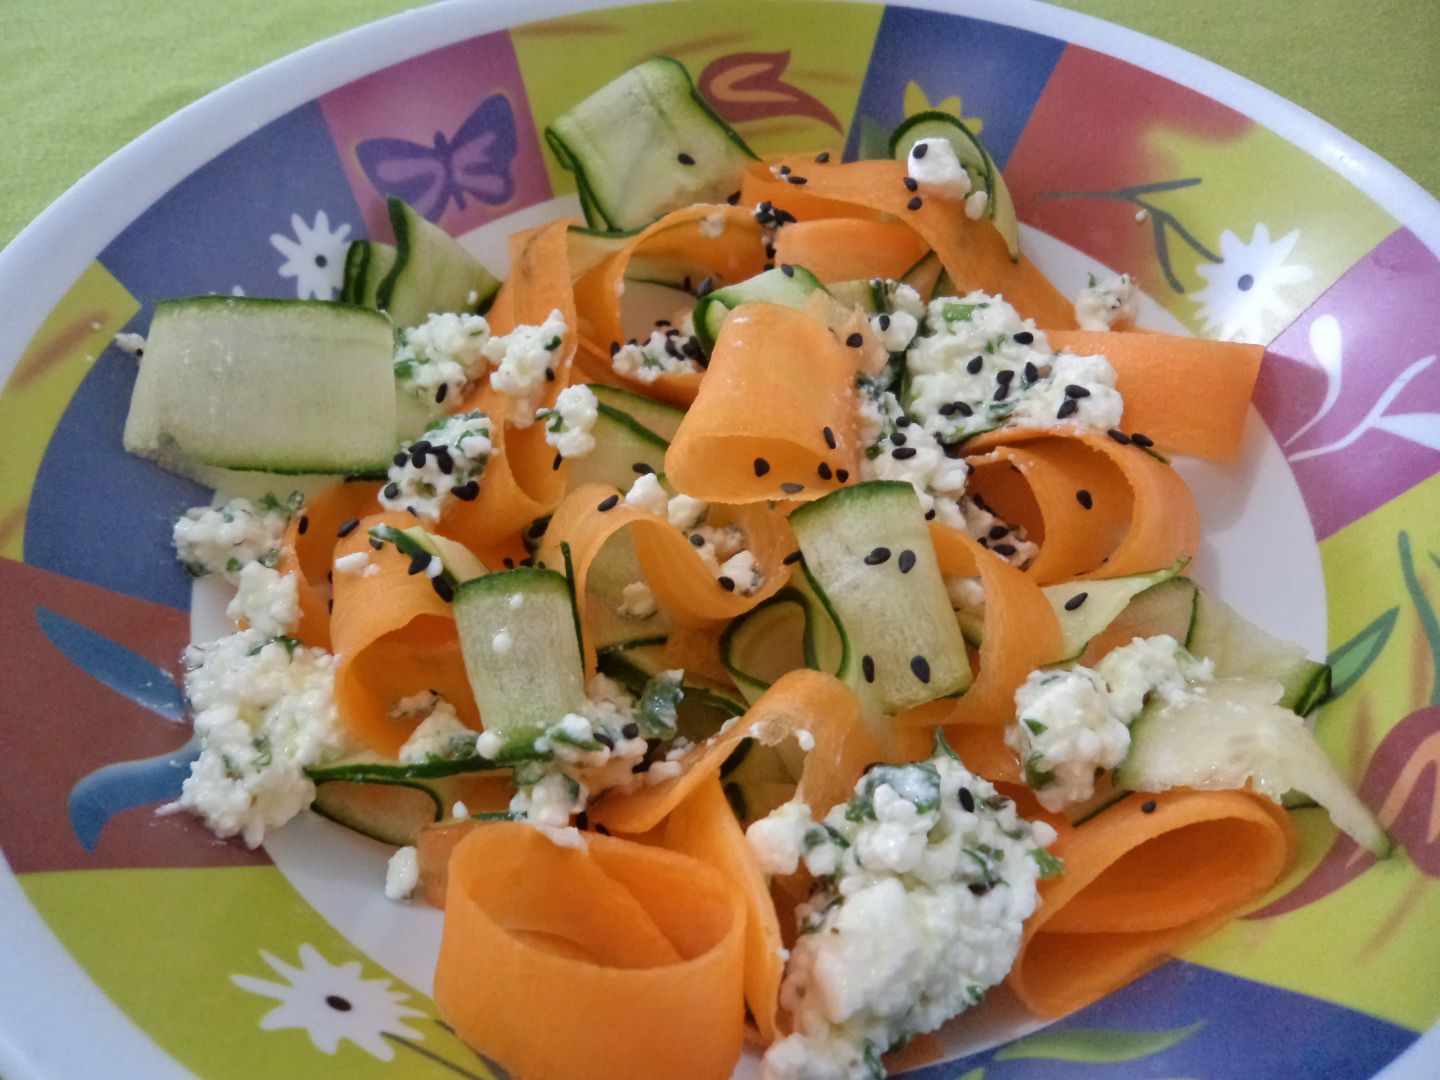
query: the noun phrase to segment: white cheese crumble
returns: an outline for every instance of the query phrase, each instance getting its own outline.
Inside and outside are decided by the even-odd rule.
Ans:
[[[764,576],[758,565],[754,554],[748,550],[741,550],[720,564],[717,579],[723,584],[728,581],[733,584],[733,591],[741,595],[749,595],[763,584]]]
[[[238,591],[225,610],[228,616],[249,626],[268,639],[290,633],[299,624],[301,612],[298,600],[297,579],[294,574],[281,574],[256,561],[245,565],[238,576]]]
[[[965,212],[968,219],[977,220],[987,215],[989,209],[990,197],[988,192],[982,189],[973,192],[965,198]]]
[[[114,344],[129,356],[136,357],[141,357],[146,346],[146,339],[142,334],[122,332],[114,336]]]
[[[717,212],[703,216],[700,220],[698,227],[701,236],[710,239],[717,239],[723,236],[726,224],[726,216],[724,212]]]
[[[452,819],[464,819],[470,817],[470,812],[468,806],[462,801],[457,801],[452,805],[451,812]]]
[[[697,338],[685,336],[677,328],[655,329],[643,344],[634,339],[625,344],[611,343],[611,366],[617,374],[644,383],[652,383],[663,375],[681,373],[693,373],[702,370],[697,362],[704,354]]]
[[[197,814],[218,837],[241,835],[248,846],[256,847],[269,829],[278,828],[313,801],[315,788],[303,770],[336,758],[348,748],[333,697],[333,657],[320,649],[309,649],[289,638],[270,639],[253,628],[186,649],[183,659],[186,666],[185,688],[201,750],[182,786],[181,798],[160,808],[160,814],[185,810]]]
[[[435,313],[428,316],[425,324],[400,330],[394,361],[394,371],[398,389],[423,401],[434,409],[447,400],[458,401],[470,383],[479,378],[489,366],[483,349],[491,339],[489,324],[482,316],[468,314]]]
[[[555,448],[562,458],[570,459],[586,456],[594,450],[596,443],[593,429],[598,417],[598,402],[592,390],[586,385],[579,384],[565,388],[559,393],[553,408],[537,410],[536,419],[545,421],[546,443]]]
[[[1075,317],[1081,329],[1091,331],[1108,331],[1116,324],[1133,323],[1136,313],[1137,293],[1129,274],[1103,279],[1097,279],[1091,274],[1089,285],[1081,291],[1075,302]]]
[[[393,901],[402,901],[411,899],[419,882],[418,850],[413,846],[402,846],[392,855],[387,864],[386,877],[384,891],[387,898]]]
[[[1038,903],[1037,879],[1059,870],[1058,862],[1043,850],[1056,836],[1046,823],[1026,823],[989,783],[969,773],[957,759],[944,752],[916,765],[874,767],[858,784],[851,802],[833,808],[818,825],[801,802],[790,802],[750,827],[746,834],[763,868],[769,873],[792,873],[802,860],[817,880],[815,891],[797,910],[799,931],[786,968],[780,1001],[793,1017],[794,1033],[769,1047],[762,1074],[770,1080],[846,1080],[882,1076],[879,1055],[913,1034],[933,1031],[954,1015],[979,1003],[986,991],[1006,977],[1019,947],[1023,924]]]
[[[563,346],[567,329],[562,313],[558,309],[552,311],[542,325],[518,325],[510,334],[493,338],[482,347],[483,355],[496,365],[490,376],[490,385],[496,390],[517,399],[511,423],[516,427],[527,427],[532,421],[546,382],[555,379],[554,363]]]
[[[670,498],[667,507],[667,516],[671,525],[683,530],[691,529],[700,523],[707,514],[709,507],[707,502],[681,493]]]
[[[963,528],[966,533],[1004,561],[1019,568],[1026,568],[1039,552],[1038,545],[1028,540],[1026,531],[1022,526],[1004,521],[978,496],[971,496],[961,500],[960,506],[964,521]]]
[[[421,438],[397,454],[388,472],[388,483],[381,491],[380,502],[388,510],[408,510],[423,521],[437,523],[451,499],[473,500],[478,494],[480,481],[492,452],[492,429],[488,416],[484,412],[472,411],[432,421]]]
[[[616,610],[624,617],[634,619],[644,619],[656,614],[658,606],[651,589],[644,581],[636,581],[622,587],[621,602]]]
[[[255,561],[272,567],[279,558],[284,532],[291,517],[301,508],[301,496],[296,492],[283,502],[270,494],[256,502],[239,497],[217,507],[193,507],[175,521],[172,534],[178,562],[193,576],[220,574],[233,583],[246,565]]]
[[[949,140],[944,138],[926,138],[916,141],[907,158],[907,172],[910,178],[915,180],[925,195],[936,195],[963,200],[972,190],[972,182]]]
[[[666,517],[668,513],[669,497],[655,473],[647,473],[638,477],[631,485],[625,496],[624,502],[626,506],[637,509],[658,517]]]
[[[463,724],[453,706],[442,698],[436,697],[423,720],[417,725],[398,752],[397,756],[400,763],[406,765],[423,764],[428,762],[461,760],[476,756],[477,733]],[[403,699],[396,705],[398,709],[411,699]]]
[[[334,559],[333,567],[335,572],[352,574],[363,572],[371,563],[370,553],[366,551],[358,551]]]
[[[1022,759],[1026,780],[1043,807],[1054,812],[1093,797],[1096,772],[1117,766],[1130,748],[1129,726],[1140,713],[1149,694],[1156,693],[1173,702],[1192,692],[1193,686],[1213,678],[1213,662],[1194,658],[1171,636],[1163,635],[1137,639],[1112,651],[1093,670],[1084,666],[1032,672],[1015,694],[1016,721],[1006,729],[1005,741]]]
[[[985,602],[984,590],[978,577],[955,576],[942,579],[951,605],[954,610],[975,614],[983,613]]]

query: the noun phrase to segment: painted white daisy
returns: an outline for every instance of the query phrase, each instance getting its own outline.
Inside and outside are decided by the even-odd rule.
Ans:
[[[296,296],[301,299],[333,299],[342,284],[347,245],[346,240],[351,230],[349,224],[340,224],[332,233],[326,211],[318,210],[313,225],[307,225],[298,214],[292,214],[291,221],[294,238],[278,233],[271,235],[270,241],[273,247],[286,257],[278,271],[281,276],[296,279]]]
[[[1255,226],[1251,241],[1247,244],[1229,230],[1222,232],[1219,242],[1221,262],[1199,264],[1195,270],[1207,282],[1206,286],[1188,297],[1200,305],[1199,317],[1205,322],[1206,331],[1224,340],[1240,340],[1268,344],[1267,319],[1282,319],[1292,311],[1293,305],[1279,294],[1285,287],[1309,280],[1313,275],[1312,269],[1303,265],[1287,265],[1286,261],[1301,236],[1298,228],[1272,243],[1267,225],[1262,223]]]
[[[240,974],[231,975],[231,981],[248,992],[275,999],[281,1003],[262,1018],[259,1027],[267,1031],[297,1028],[305,1030],[314,1046],[326,1054],[335,1054],[341,1039],[347,1039],[381,1061],[391,1061],[396,1053],[385,1034],[422,1041],[424,1035],[402,1023],[406,1017],[422,1017],[426,1015],[402,1004],[409,995],[390,989],[391,979],[366,979],[361,976],[361,964],[356,960],[336,967],[327,962],[312,946],[304,944],[299,952],[301,966],[296,969],[262,949],[260,955],[287,983],[275,982]]]

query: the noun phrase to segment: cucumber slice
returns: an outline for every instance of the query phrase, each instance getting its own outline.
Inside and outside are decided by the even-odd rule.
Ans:
[[[1012,260],[1018,260],[1020,252],[1018,226],[1013,200],[1001,172],[976,135],[959,119],[949,114],[933,110],[906,117],[890,137],[890,153],[895,160],[905,161],[915,143],[925,138],[944,138],[950,142],[962,166],[970,177],[973,191],[984,190],[987,195],[986,215],[1004,238]],[[937,290],[937,295],[948,295]]]
[[[595,447],[588,455],[571,460],[567,483],[571,489],[590,483],[602,483],[626,491],[642,472],[663,472],[668,442],[645,427],[629,415],[601,401],[597,407],[597,417],[592,430],[596,441]]]
[[[443,819],[446,813],[445,806],[436,795],[423,784],[397,781],[381,783],[345,780],[331,780],[318,783],[312,809],[326,818],[380,842],[397,846],[411,844],[424,826]]]
[[[964,642],[946,597],[924,516],[913,487],[903,482],[878,480],[835,491],[794,511],[789,520],[804,556],[806,569],[835,612],[850,650],[839,676],[853,686],[874,715],[890,715],[914,705],[967,689],[972,677]]]
[[[685,415],[685,410],[643,396],[628,390],[601,384],[589,384],[598,401],[625,415],[649,431],[667,442],[673,439]]]
[[[686,671],[680,684],[681,693],[676,712],[675,733],[697,743],[715,734],[726,721],[743,714],[747,706],[745,700],[731,688]],[[606,648],[597,653],[597,670],[618,683],[638,699],[642,697],[655,678],[667,670],[663,654],[665,638],[652,638]]]
[[[1137,637],[1168,635],[1181,642],[1188,640],[1198,589],[1189,578],[1175,577],[1143,591],[1101,632],[1092,638],[1079,658],[1079,663],[1092,668],[1112,649],[1127,644]]]
[[[379,284],[392,270],[397,254],[394,246],[373,241],[353,241],[348,249],[340,301],[368,307],[376,307],[376,292]]]
[[[396,241],[393,265],[383,277],[378,277],[374,293],[375,306],[388,312],[397,326],[417,326],[433,313],[480,312],[487,310],[501,283],[473,256],[444,231],[424,218],[401,200],[392,196],[387,201],[390,220]]]
[[[826,287],[837,302],[849,308],[857,309],[869,317],[887,311],[884,286],[880,279],[858,279],[832,283]]]
[[[641,619],[621,614],[620,609],[625,600],[624,590],[628,585],[645,580],[636,552],[631,530],[622,530],[606,540],[592,562],[586,576],[586,632],[597,650],[630,643],[638,639],[664,638],[671,628],[671,619],[657,607],[655,613]]]
[[[452,592],[463,583],[488,573],[486,566],[463,544],[440,535],[431,533],[417,526],[402,530],[387,524],[370,529],[370,535],[381,542],[394,544],[399,552],[415,561],[435,557],[441,560],[440,576],[445,579]]]
[[[157,303],[124,431],[125,449],[173,468],[173,461],[238,470],[281,473],[384,474],[395,446],[396,398],[393,377],[393,333],[389,319],[373,310],[332,302],[205,296]]]
[[[781,748],[768,746],[751,739],[745,739],[721,768],[722,786],[728,802],[743,827],[767,815],[794,795],[798,779]]]
[[[752,705],[778,678],[790,671],[805,668],[834,673],[840,669],[844,661],[844,643],[837,630],[834,619],[820,596],[802,576],[796,577],[796,584],[788,586],[750,611],[732,621],[720,638],[719,646],[722,662],[746,700]]]
[[[1278,704],[1304,716],[1329,694],[1331,672],[1327,665],[1309,659],[1302,648],[1277,638],[1256,627],[1223,601],[1202,590],[1197,594],[1193,624],[1186,645],[1192,654],[1213,660],[1217,678],[1252,677],[1274,679],[1283,685],[1283,693]]]
[[[699,202],[720,202],[740,187],[740,176],[755,157],[738,134],[717,116],[696,90],[684,66],[669,57],[658,57],[635,66],[554,120],[545,130],[546,141],[562,167],[575,174],[582,209],[590,227],[622,231],[644,226],[668,211]]]
[[[1267,680],[1240,678],[1206,684],[1205,693],[1174,703],[1150,703],[1131,725],[1131,749],[1115,771],[1115,785],[1133,791],[1159,792],[1176,786],[1207,790],[1231,790],[1251,784],[1256,791],[1278,800],[1290,791],[1302,791],[1328,811],[1335,824],[1361,846],[1383,858],[1393,847],[1383,830],[1335,768],[1298,715],[1286,708],[1265,702],[1274,697],[1274,684]]]
[[[711,292],[697,301],[693,318],[696,335],[707,352],[713,349],[725,319],[732,310],[746,302],[766,302],[797,309],[805,309],[814,293],[828,293],[824,285],[811,272],[800,266],[792,266],[787,269],[775,268],[735,284]]]
[[[1069,582],[1043,587],[1042,591],[1053,607],[1062,631],[1063,641],[1062,662],[1073,660],[1082,654],[1090,640],[1109,626],[1128,607],[1132,599],[1156,585],[1175,577],[1188,560],[1181,559],[1169,567],[1153,572],[1112,579]]]
[[[554,571],[524,567],[477,577],[456,590],[453,606],[465,667],[486,730],[502,738],[502,759],[527,750],[544,731],[568,713],[580,713],[585,700],[581,653],[572,607],[568,578]]]
[[[572,225],[567,230],[567,250],[572,280],[577,280],[611,256],[617,253],[642,230],[638,228],[625,231],[616,231]]]

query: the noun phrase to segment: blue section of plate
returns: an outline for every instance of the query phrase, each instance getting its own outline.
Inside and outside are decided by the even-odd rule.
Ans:
[[[1048,1028],[994,1050],[902,1074],[910,1080],[1144,1080],[1160,1077],[1204,1077],[1208,1080],[1296,1080],[1303,1077],[1349,1080],[1371,1077],[1415,1041],[1417,1033],[1369,1015],[1318,999],[1177,960]]]
[[[983,119],[983,143],[999,166],[1003,168],[1066,45],[1060,40],[1022,30],[937,12],[889,7],[883,17],[846,147],[847,158],[887,156],[876,147],[906,117],[905,93],[908,83],[915,82],[932,106],[956,94],[961,98],[963,116]]]

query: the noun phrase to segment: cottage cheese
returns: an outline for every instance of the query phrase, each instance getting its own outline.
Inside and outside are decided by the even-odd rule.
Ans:
[[[258,562],[252,562],[245,565],[238,575],[238,591],[227,607],[227,616],[249,626],[267,638],[288,634],[298,625],[301,615],[298,599],[297,580],[295,574],[281,574]]]
[[[927,138],[916,141],[907,159],[908,176],[916,181],[924,195],[936,195],[963,200],[972,191],[971,179],[956,154],[950,140],[943,138]]]
[[[598,402],[592,390],[586,385],[581,384],[568,387],[560,392],[553,408],[538,410],[536,419],[545,421],[547,444],[555,448],[561,457],[569,459],[586,456],[594,450],[596,443],[593,429],[598,417]]]
[[[709,239],[717,239],[723,236],[726,224],[726,216],[724,212],[717,212],[703,216],[700,220],[698,228],[701,235]]]
[[[402,846],[392,855],[387,864],[386,878],[384,890],[386,897],[391,900],[400,901],[411,899],[419,882],[418,850],[413,846]]]
[[[415,728],[398,752],[398,760],[404,765],[421,764],[433,761],[449,761],[476,757],[476,742],[478,733],[463,724],[453,706],[442,698],[437,698],[428,713]]]
[[[482,348],[482,354],[496,365],[490,376],[491,387],[516,399],[512,422],[515,427],[525,427],[531,423],[546,383],[555,377],[554,365],[563,348],[567,327],[561,312],[557,309],[552,311],[543,324],[518,326],[510,334],[492,338]]]
[[[1028,784],[1046,810],[1057,811],[1093,797],[1096,772],[1117,766],[1129,751],[1129,726],[1143,709],[1147,696],[1155,692],[1172,701],[1192,692],[1194,685],[1213,679],[1213,663],[1190,656],[1172,636],[1163,635],[1135,639],[1129,644],[1111,651],[1094,670],[1078,665],[1068,670],[1040,670],[1032,672],[1016,693],[1016,722],[1006,729],[1005,742],[1021,756]]]
[[[638,477],[633,483],[624,498],[625,505],[662,518],[668,515],[669,497],[656,475],[651,472]]]
[[[655,329],[644,342],[633,341],[612,347],[611,362],[613,370],[619,375],[647,384],[667,374],[694,373],[702,370],[697,362],[704,354],[697,338],[684,335],[678,328]]]
[[[958,760],[944,753],[916,765],[875,767],[857,784],[855,796],[816,825],[800,803],[787,804],[746,832],[760,863],[774,873],[794,869],[802,858],[819,880],[815,892],[797,911],[799,930],[782,985],[781,1002],[794,1019],[795,1032],[766,1051],[762,1074],[770,1080],[848,1080],[878,1076],[880,1053],[913,1034],[933,1031],[951,1017],[975,1004],[1008,973],[1019,947],[1023,923],[1038,903],[1036,880],[1059,867],[1044,850],[1055,834],[1045,823],[1029,824],[985,781],[969,773]]]
[[[271,567],[278,560],[284,532],[291,517],[302,505],[298,493],[283,502],[272,495],[256,502],[240,497],[217,507],[197,507],[187,510],[173,525],[173,540],[178,561],[195,577],[216,573],[235,583],[246,564],[258,562]]]
[[[436,523],[453,498],[474,498],[493,449],[490,419],[484,412],[472,411],[433,421],[419,440],[397,454],[388,472],[388,483],[381,491],[380,502],[387,510],[408,510],[424,522]]]
[[[141,357],[146,346],[146,338],[142,335],[135,333],[124,332],[115,334],[114,341],[115,345],[128,355],[137,358]]]
[[[1117,324],[1133,323],[1136,315],[1137,292],[1128,274],[1124,274],[1098,281],[1092,274],[1090,283],[1078,296],[1075,305],[1075,315],[1081,329],[1093,331],[1107,331]]]
[[[467,314],[437,313],[429,315],[424,324],[401,330],[394,360],[394,370],[398,389],[434,407],[447,400],[459,401],[470,383],[479,378],[489,366],[483,350],[491,339],[489,324],[482,316]]]
[[[306,648],[287,638],[270,640],[253,628],[185,650],[185,686],[201,748],[177,800],[161,808],[161,814],[186,810],[201,816],[212,831],[223,839],[240,834],[250,848],[259,845],[267,831],[283,824],[313,801],[314,786],[304,772],[307,766],[322,764],[347,751],[347,744],[333,699],[333,657],[322,650]]]
[[[640,619],[648,618],[657,612],[658,608],[652,589],[644,581],[636,581],[622,587],[621,602],[616,610],[625,618]]]
[[[961,499],[964,531],[1004,561],[1019,568],[1027,567],[1038,553],[1038,546],[1027,539],[1026,530],[1021,526],[1004,521],[977,497]]]

